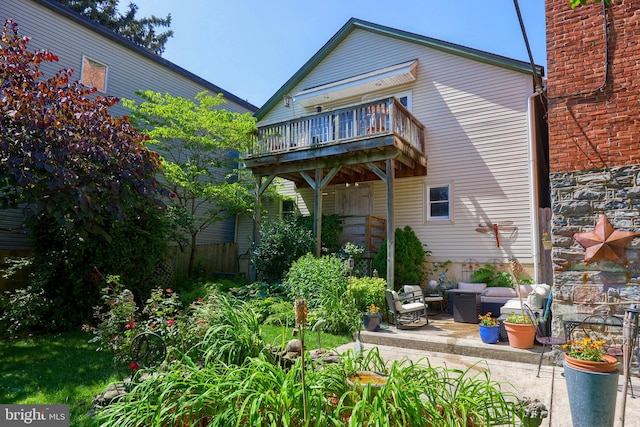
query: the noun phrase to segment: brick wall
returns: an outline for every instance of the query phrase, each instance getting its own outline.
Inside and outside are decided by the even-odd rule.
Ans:
[[[550,158],[550,171],[554,173],[577,170],[596,169],[640,163],[640,0],[614,0],[607,8],[607,33],[603,27],[603,11],[601,3],[590,2],[584,6],[571,10],[568,0],[546,0]],[[610,66],[605,67],[605,54]],[[604,49],[608,42],[608,52]]]

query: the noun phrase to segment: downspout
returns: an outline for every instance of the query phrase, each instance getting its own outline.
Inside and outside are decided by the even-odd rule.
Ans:
[[[528,130],[529,160],[528,158],[530,172],[529,179],[529,186],[532,192],[531,203],[531,215],[532,233],[531,237],[534,244],[532,246],[533,251],[532,255],[534,267],[534,277],[535,283],[540,283],[540,255],[539,232],[539,223],[538,210],[539,202],[537,185],[538,181],[537,156],[537,146],[538,144],[536,132],[536,121],[535,98],[541,95],[541,92],[537,91],[529,96],[527,100],[528,117],[527,126]]]

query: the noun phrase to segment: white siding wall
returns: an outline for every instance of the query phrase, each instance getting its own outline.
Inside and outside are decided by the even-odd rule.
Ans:
[[[291,91],[292,95],[301,90],[418,58],[418,77],[416,82],[374,94],[383,96],[407,90],[412,90],[413,113],[427,128],[428,175],[423,177],[396,179],[395,196],[395,227],[411,226],[432,252],[433,261],[451,260],[459,263],[471,257],[480,262],[517,256],[523,263],[531,263],[532,246],[530,169],[528,163],[527,98],[533,92],[532,77],[393,38],[358,29],[353,32]],[[453,222],[425,222],[425,185],[451,183],[453,187]],[[312,114],[312,109],[305,109],[298,104],[288,109],[279,104],[263,118],[262,123],[282,121],[297,116]],[[479,223],[498,223],[511,220],[518,230],[511,232],[503,231],[500,236],[501,248],[496,247],[494,235],[475,232]],[[386,217],[386,187],[380,180],[374,183],[374,215]],[[325,195],[323,210],[326,214],[331,203]],[[313,195],[302,192],[313,207]],[[337,108],[343,105],[324,105],[325,109]],[[350,99],[343,103],[358,103],[361,99]]]
[[[74,68],[73,80],[80,79],[82,56],[86,55],[108,65],[107,93],[116,97],[133,99],[142,101],[133,93],[138,90],[150,90],[191,99],[199,92],[205,90],[204,86],[125,47],[116,43],[105,37],[30,0],[0,0],[0,18],[3,24],[5,19],[11,18],[18,23],[20,34],[29,36],[31,40],[28,46],[30,51],[47,48],[59,57],[59,62],[47,64],[41,68],[48,76],[63,68]],[[206,229],[198,239],[198,243],[221,243],[234,241],[235,219],[219,222]],[[0,231],[0,248],[14,249],[13,244],[24,245],[23,237],[9,237]],[[229,100],[223,107],[230,111],[243,113],[249,111],[243,106]],[[128,110],[118,105],[112,108],[112,115],[128,114]],[[16,226],[17,217],[13,215],[10,229]],[[5,222],[10,222],[7,212],[0,212],[5,218]]]

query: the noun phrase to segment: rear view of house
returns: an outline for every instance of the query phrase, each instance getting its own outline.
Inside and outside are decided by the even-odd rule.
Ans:
[[[542,71],[523,62],[352,18],[257,111],[259,137],[246,158],[246,165],[259,179],[263,189],[277,176],[286,180],[285,188],[302,214],[339,214],[343,219],[342,241],[363,244],[372,258],[383,238],[393,235],[392,230],[409,225],[432,253],[431,262],[451,261],[451,279],[467,279],[465,267],[469,262],[503,264],[515,257],[523,264],[530,277],[538,280],[540,262],[538,209],[548,205],[546,124],[542,120],[541,102],[535,88]],[[239,221],[239,252],[245,251],[254,225],[245,217]]]

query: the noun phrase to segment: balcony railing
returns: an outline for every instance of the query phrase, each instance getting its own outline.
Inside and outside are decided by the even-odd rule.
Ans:
[[[249,153],[249,157],[260,156],[306,149],[335,144],[345,143],[361,139],[368,139],[393,134],[400,137],[421,153],[425,153],[425,131],[423,126],[395,97],[357,105],[347,108],[325,112],[285,122],[265,126],[258,129],[258,134]]]

